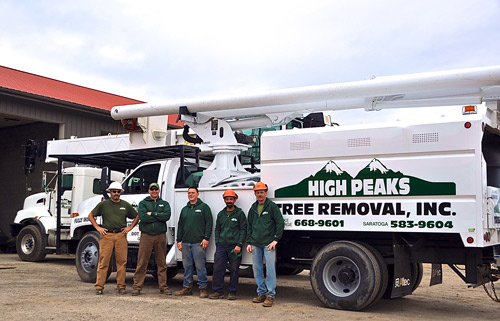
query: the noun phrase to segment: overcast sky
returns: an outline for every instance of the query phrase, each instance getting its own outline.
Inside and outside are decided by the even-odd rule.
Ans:
[[[86,0],[58,1],[0,0],[0,65],[152,103],[159,103],[175,99],[200,97],[361,80],[370,77],[495,65],[500,65],[500,0],[432,0],[406,1],[400,0],[288,1],[210,1]]]

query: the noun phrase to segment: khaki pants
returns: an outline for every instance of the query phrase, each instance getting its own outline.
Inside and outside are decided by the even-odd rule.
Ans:
[[[137,267],[133,279],[134,280],[133,289],[138,290],[142,290],[146,274],[148,263],[151,256],[151,251],[154,249],[155,258],[157,266],[158,283],[160,291],[168,289],[166,272],[167,268],[166,261],[166,235],[164,234],[152,235],[141,233],[138,256]]]
[[[125,280],[126,276],[126,269],[128,245],[126,235],[122,233],[108,233],[102,237],[101,235],[99,253],[99,261],[95,286],[96,289],[103,289],[107,278],[107,274],[111,257],[114,249],[117,269],[116,279],[118,288],[125,288],[126,286]]]

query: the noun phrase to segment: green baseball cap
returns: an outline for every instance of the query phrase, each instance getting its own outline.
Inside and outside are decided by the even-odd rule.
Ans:
[[[152,183],[149,185],[149,189],[153,188],[154,187],[158,188],[159,190],[159,185],[156,183]]]

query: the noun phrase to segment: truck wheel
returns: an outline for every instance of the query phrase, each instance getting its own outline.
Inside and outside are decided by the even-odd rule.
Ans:
[[[349,310],[360,310],[376,302],[380,297],[381,290],[383,286],[383,272],[379,262],[374,254],[371,250],[359,243],[344,241],[338,241],[325,245],[315,256],[311,268],[310,278],[313,291],[323,304],[331,308]]]
[[[97,272],[99,256],[99,244],[100,236],[97,231],[92,231],[85,234],[78,244],[76,252],[76,265],[77,271],[82,281],[86,282],[91,283],[96,281]],[[111,270],[111,265],[108,270],[108,277]]]
[[[32,262],[41,261],[46,257],[47,236],[43,234],[37,226],[33,225],[28,225],[23,227],[17,237],[16,242],[16,248],[19,258],[24,261],[28,261]]]
[[[362,242],[359,243],[361,244],[367,248],[375,257],[376,258],[382,273],[382,281],[380,289],[378,294],[376,298],[372,303],[373,304],[379,301],[384,295],[386,291],[388,285],[389,279],[389,274],[387,265],[379,251],[377,250],[372,246],[366,243]]]

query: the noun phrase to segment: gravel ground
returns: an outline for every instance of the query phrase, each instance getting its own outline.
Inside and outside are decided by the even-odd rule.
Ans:
[[[115,292],[115,273],[111,274],[103,296],[95,296],[92,284],[81,282],[77,274],[73,257],[48,255],[44,262],[34,263],[20,261],[16,254],[0,254],[0,293],[1,319],[10,321],[21,320],[222,320],[327,320],[331,319],[348,320],[475,320],[479,319],[496,320],[500,317],[500,304],[490,300],[482,288],[469,289],[447,266],[444,270],[443,285],[428,287],[430,266],[424,265],[425,273],[422,283],[413,295],[394,300],[383,300],[374,306],[361,312],[342,311],[325,308],[314,295],[309,282],[309,273],[306,271],[296,276],[279,277],[276,304],[270,309],[251,302],[256,287],[253,279],[241,278],[237,301],[199,299],[197,289],[191,297],[164,296],[159,294],[156,283],[152,277],[148,276],[141,295],[134,297],[130,295],[133,273],[127,273],[127,295],[120,295]],[[182,287],[182,274],[168,281],[170,288],[175,291]]]

